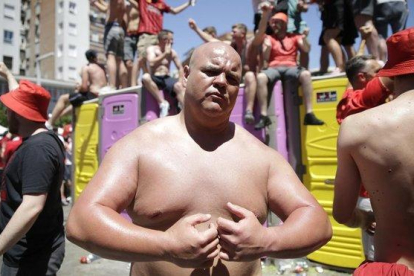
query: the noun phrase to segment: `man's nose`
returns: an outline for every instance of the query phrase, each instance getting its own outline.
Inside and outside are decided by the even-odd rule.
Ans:
[[[227,82],[226,77],[224,72],[222,73],[221,73],[214,78],[214,84],[222,87],[227,85]]]

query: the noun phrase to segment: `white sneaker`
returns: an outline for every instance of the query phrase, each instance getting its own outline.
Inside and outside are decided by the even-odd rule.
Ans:
[[[159,106],[160,110],[160,114],[159,117],[162,118],[167,116],[168,114],[168,110],[169,112],[170,105],[168,101],[166,101],[162,102]]]
[[[53,126],[47,121],[45,123],[45,127],[49,130],[53,130]]]

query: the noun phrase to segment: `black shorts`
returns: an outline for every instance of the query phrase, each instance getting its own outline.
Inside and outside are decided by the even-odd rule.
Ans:
[[[163,76],[159,76],[151,75],[152,80],[156,83],[157,87],[161,90],[163,90],[175,98],[176,94],[173,89],[174,87],[174,85],[178,80],[167,75]]]
[[[325,30],[328,29],[332,29],[339,28],[340,30],[344,30],[344,18],[345,0],[333,0],[328,3],[329,4],[324,4],[322,14],[323,29]]]
[[[80,106],[83,102],[88,100],[95,99],[96,97],[96,95],[90,92],[71,92],[69,95],[69,100],[71,105],[75,107],[76,107]]]
[[[354,15],[367,15],[372,17],[374,14],[374,6],[376,1],[374,0],[352,0],[352,4],[353,12]]]
[[[255,33],[258,29],[262,14],[258,13],[257,12],[254,16],[254,31]],[[272,29],[269,24],[270,23],[267,23],[266,34],[269,35],[273,34],[274,33]]]

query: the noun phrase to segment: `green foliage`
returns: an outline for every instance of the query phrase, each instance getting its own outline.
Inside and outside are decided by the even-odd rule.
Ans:
[[[62,117],[54,124],[59,127],[63,127],[64,125],[69,124],[72,122],[72,115],[67,115]]]

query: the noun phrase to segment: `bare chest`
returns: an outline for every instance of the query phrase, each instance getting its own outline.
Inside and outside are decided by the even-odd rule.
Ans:
[[[227,202],[232,202],[252,211],[258,217],[260,221],[264,222],[267,213],[266,168],[251,164],[251,159],[236,156],[213,154],[201,155],[176,152],[164,153],[157,154],[140,159],[139,170],[139,182],[134,204],[131,212],[135,222],[143,226],[160,229],[167,228],[182,217],[197,213],[209,213],[214,217],[222,216],[227,218],[231,216],[225,207]]]

